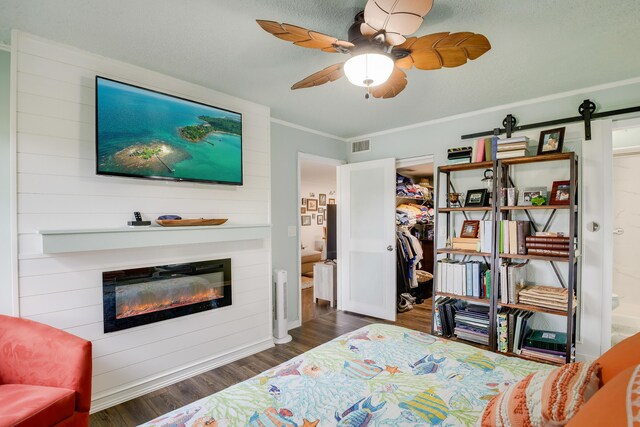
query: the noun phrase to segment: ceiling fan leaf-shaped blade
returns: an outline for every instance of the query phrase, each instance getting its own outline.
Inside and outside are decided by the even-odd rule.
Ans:
[[[370,92],[373,97],[386,99],[394,97],[404,90],[407,84],[406,74],[403,71],[396,67],[392,73],[389,79],[384,83],[378,86],[370,88]]]
[[[365,6],[364,15],[364,20],[367,26],[372,28],[374,33],[380,31],[402,35],[411,34],[418,30],[423,21],[423,16],[427,14],[431,9],[433,5],[433,0],[369,0]],[[370,36],[370,30],[361,25],[361,30],[364,35]],[[393,45],[399,39],[395,39],[387,43]]]
[[[415,67],[419,69],[428,70],[433,70],[445,67],[449,68],[456,67],[464,64],[469,60],[476,59],[486,52],[491,49],[491,45],[484,35],[466,32],[460,33],[439,33],[427,35],[419,38],[409,47],[411,58]],[[402,66],[408,65],[408,61],[403,61]]]
[[[396,48],[404,49],[408,50],[411,49],[414,44],[418,39],[417,37],[408,37],[410,38],[406,38],[405,42],[400,45],[396,46]]]
[[[310,30],[294,25],[284,23],[282,24],[274,21],[260,20],[256,22],[266,31],[280,39],[291,42],[299,46],[308,48],[319,49],[324,51],[333,53],[337,52],[336,46],[340,46],[348,49],[354,45],[347,41],[339,40],[333,37],[314,31]]]
[[[413,59],[411,55],[406,56],[406,57],[399,59],[395,61],[395,66],[401,69],[408,70],[409,70],[413,67],[414,63]]]
[[[308,88],[321,85],[330,82],[334,81],[340,78],[344,75],[343,67],[344,63],[338,63],[340,64],[335,64],[324,69],[311,75],[300,81],[294,84],[291,88],[293,90],[304,88]]]

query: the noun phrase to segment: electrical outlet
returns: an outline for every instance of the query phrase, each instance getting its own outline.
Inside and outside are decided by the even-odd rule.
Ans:
[[[297,227],[295,226],[288,226],[288,237],[296,237],[297,233]]]

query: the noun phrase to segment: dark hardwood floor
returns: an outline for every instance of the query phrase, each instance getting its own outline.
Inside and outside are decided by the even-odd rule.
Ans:
[[[301,324],[324,315],[337,309],[330,307],[330,302],[326,300],[320,300],[316,303],[314,303],[313,294],[313,286],[308,288],[302,289],[301,294],[301,309],[302,307]]]
[[[336,337],[371,323],[392,323],[373,318],[340,311],[333,310],[303,323],[301,327],[289,331],[294,340],[288,344],[280,345],[158,390],[99,412],[90,416],[90,425],[115,427],[124,426],[136,426],[168,412],[219,391],[232,385],[250,378]],[[398,314],[395,324],[417,330],[431,333],[431,300],[429,299],[422,304],[415,306],[413,310]]]

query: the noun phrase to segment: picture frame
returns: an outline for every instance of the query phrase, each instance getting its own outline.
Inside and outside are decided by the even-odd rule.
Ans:
[[[479,227],[480,221],[478,220],[464,220],[460,235],[461,238],[477,238],[478,236]]]
[[[315,220],[316,218],[316,213],[312,213],[311,216],[312,220]]]
[[[306,200],[307,200],[306,198],[302,198],[301,201],[301,205],[306,206]]]
[[[549,202],[550,205],[569,205],[571,196],[570,193],[570,180],[564,180],[562,181],[554,181],[553,184]]]
[[[318,196],[319,206],[326,206],[327,202],[326,204],[327,199],[326,194],[319,194]]]
[[[336,204],[336,200],[334,198],[330,198],[328,201],[328,204]]]
[[[301,210],[301,214],[306,214],[306,207],[301,207],[300,210]]]
[[[322,225],[324,224],[324,220],[323,215],[318,214],[317,217],[317,225]]]
[[[541,196],[548,200],[548,191],[547,187],[526,187],[522,188],[518,188],[518,197],[517,206],[532,206],[533,204],[531,200],[536,196]]]
[[[310,226],[311,224],[311,216],[309,215],[302,215],[301,218],[301,225],[304,226]]]
[[[318,200],[316,199],[312,199],[308,198],[310,199],[306,199],[306,207],[307,211],[317,211],[318,204]]]
[[[469,190],[467,193],[465,203],[465,207],[480,207],[488,205],[488,191],[485,187],[484,189],[479,189]]]
[[[318,209],[318,213],[321,214],[325,211],[325,208],[319,207]]]
[[[538,144],[538,150],[537,154],[541,155],[557,153],[561,153],[562,151],[563,142],[565,130],[565,126],[560,128],[557,128],[546,130],[541,131]]]

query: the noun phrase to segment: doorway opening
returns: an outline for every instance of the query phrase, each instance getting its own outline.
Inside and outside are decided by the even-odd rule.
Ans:
[[[298,182],[299,216],[299,266],[300,306],[299,315],[302,323],[337,310],[337,249],[336,245],[338,196],[337,187],[337,167],[345,162],[329,158],[299,153],[298,160],[299,169]]]
[[[611,311],[611,345],[615,345],[622,340],[640,331],[640,287],[638,283],[640,279],[640,272],[637,267],[636,248],[637,241],[640,237],[640,226],[637,221],[637,215],[640,210],[640,195],[634,188],[640,180],[640,119],[624,121],[623,126],[615,128],[612,135],[613,153],[613,216],[613,270]]]
[[[419,330],[427,330],[431,324],[434,254],[434,206],[433,189],[434,165],[432,155],[396,161],[396,254],[397,264],[396,268],[397,308],[397,324]]]

